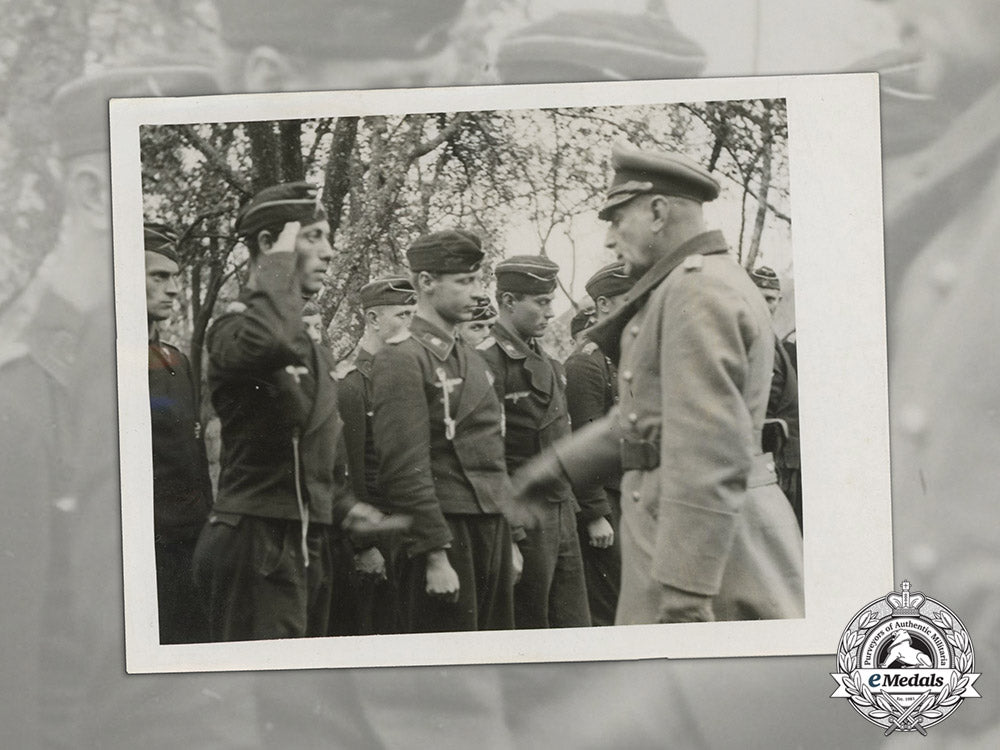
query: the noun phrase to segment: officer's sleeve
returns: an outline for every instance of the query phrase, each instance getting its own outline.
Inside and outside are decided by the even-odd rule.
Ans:
[[[607,477],[622,472],[620,442],[622,435],[618,417],[618,410],[615,406],[604,418],[589,424],[556,442],[552,448],[564,473],[570,482],[574,493],[578,497],[586,497],[602,486]]]
[[[367,419],[364,395],[364,385],[361,374],[355,370],[347,375],[339,384],[338,393],[338,409],[344,425],[343,438],[345,445],[346,464],[351,485],[358,500],[369,502],[365,480],[365,444],[367,433]]]
[[[735,296],[730,286],[703,272],[683,272],[665,295],[654,295],[651,305],[659,302],[661,309],[650,311],[661,319],[660,360],[662,404],[662,421],[657,534],[654,551],[652,576],[661,582],[683,590],[710,596],[718,593],[735,535],[738,517],[746,495],[750,467],[753,422],[741,391],[749,375],[748,345],[758,336],[770,334],[759,330],[744,301]]]
[[[260,261],[258,276],[258,288],[251,293],[246,303],[246,309],[237,314],[221,317],[209,330],[207,343],[214,365],[222,369],[243,371],[260,370],[268,371],[300,362],[293,349],[293,343],[297,334],[302,328],[303,303],[296,278],[294,253],[278,253],[262,257]]]
[[[452,539],[437,498],[431,470],[429,413],[422,370],[418,362],[400,345],[388,345],[375,356],[373,370],[373,436],[380,460],[379,471],[380,484],[392,512],[407,513],[412,519],[409,535],[412,541],[408,551],[411,556],[445,547]]]

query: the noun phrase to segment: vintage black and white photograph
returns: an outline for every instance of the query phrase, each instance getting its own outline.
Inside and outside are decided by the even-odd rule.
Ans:
[[[890,579],[888,469],[870,457],[886,450],[884,339],[857,340],[851,319],[882,314],[876,88],[871,77],[702,82],[698,88],[655,84],[499,87],[465,91],[373,92],[114,101],[112,123],[124,499],[126,627],[130,671],[809,653],[819,645],[832,599],[852,597],[845,569]],[[852,162],[825,139],[827,129],[851,131]],[[867,434],[868,465],[846,433]],[[845,559],[821,570],[809,560],[830,560],[835,548]]]

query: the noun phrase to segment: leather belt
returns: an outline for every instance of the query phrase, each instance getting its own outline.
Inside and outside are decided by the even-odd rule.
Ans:
[[[620,454],[623,471],[639,470],[646,471],[658,468],[660,461],[660,448],[659,441],[624,437],[620,441]]]

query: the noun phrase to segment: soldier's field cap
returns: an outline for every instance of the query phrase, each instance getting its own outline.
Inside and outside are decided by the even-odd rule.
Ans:
[[[643,151],[617,144],[612,150],[612,164],[614,175],[604,203],[598,214],[600,219],[607,220],[612,209],[629,201],[639,195],[652,194],[681,197],[700,202],[709,202],[718,197],[720,185],[710,173],[691,159],[677,153]]]
[[[496,308],[488,297],[479,297],[471,319],[472,322],[490,320],[498,316],[498,312]]]
[[[588,307],[581,310],[574,315],[570,322],[570,334],[575,339],[579,333],[593,325],[595,311],[593,307]]]
[[[53,124],[59,155],[65,159],[85,154],[109,151],[109,121],[108,102],[112,98],[203,95],[220,93],[219,83],[212,70],[203,66],[169,64],[150,66],[117,68],[75,79],[57,89],[52,101]]]
[[[526,294],[548,294],[556,289],[559,266],[547,257],[540,255],[520,255],[510,257],[498,263],[494,270],[496,278],[496,287],[498,292],[510,292]]]
[[[423,235],[417,238],[407,250],[407,259],[412,272],[426,271],[438,273],[471,273],[479,270],[485,254],[482,250],[480,237],[464,229],[449,229]]]
[[[751,272],[750,276],[756,285],[762,289],[769,289],[780,290],[780,281],[776,273],[770,267],[762,266]]]
[[[635,285],[635,280],[625,272],[623,262],[617,261],[600,268],[586,283],[585,288],[589,296],[595,301],[600,297],[614,297],[628,292]]]
[[[462,10],[465,0],[283,0],[279,3],[269,0],[217,0],[222,39],[230,48],[248,50],[260,46],[268,46],[283,52],[354,60],[378,58],[407,59],[427,56],[437,52],[447,43],[450,29]]]
[[[242,206],[236,217],[235,230],[240,237],[251,237],[266,228],[279,228],[288,222],[295,221],[300,222],[303,226],[324,219],[326,215],[319,198],[318,187],[308,182],[290,182],[270,186],[261,190]]]
[[[177,252],[178,237],[171,227],[163,223],[151,222],[144,222],[144,251],[159,254],[179,264]]]
[[[515,31],[503,40],[497,53],[497,65],[500,78],[505,83],[608,80],[635,80],[689,77],[699,74],[707,63],[706,53],[699,45],[682,34],[666,15],[658,13],[628,14],[612,11],[588,10],[559,13]]]
[[[391,305],[412,305],[416,303],[416,297],[414,287],[408,278],[402,277],[387,277],[374,280],[361,287],[359,294],[362,308],[366,310],[373,307]]]

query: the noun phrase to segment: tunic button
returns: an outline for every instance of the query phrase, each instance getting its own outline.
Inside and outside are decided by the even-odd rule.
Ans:
[[[633,491],[632,496],[633,501],[634,501],[638,502],[641,498],[641,493],[638,491]]]
[[[945,294],[949,292],[954,285],[958,278],[958,268],[952,261],[942,261],[933,267],[930,273],[930,281],[935,290],[941,294]]]
[[[927,416],[925,410],[914,404],[904,405],[900,410],[899,423],[901,429],[906,435],[912,439],[919,439],[926,433],[927,427]]]
[[[634,337],[638,335],[640,329],[638,325],[632,325],[629,330],[629,333]]]
[[[628,421],[634,425],[638,422],[638,417],[637,413],[633,412],[627,416]]]
[[[622,377],[625,382],[631,382],[633,378],[633,374],[631,370],[627,370],[622,373]]]

